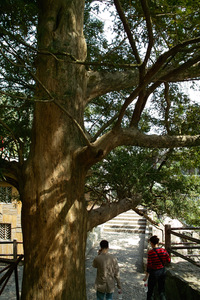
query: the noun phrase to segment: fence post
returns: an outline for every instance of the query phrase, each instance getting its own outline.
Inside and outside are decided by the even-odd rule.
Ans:
[[[16,296],[17,300],[21,299],[19,297],[19,289],[18,276],[17,263],[14,270],[15,278],[15,282],[16,292]],[[13,240],[13,254],[14,260],[17,260],[17,240]]]
[[[170,255],[171,245],[171,225],[165,225],[165,248],[169,253]]]
[[[17,240],[13,240],[13,257],[16,261],[17,257]]]

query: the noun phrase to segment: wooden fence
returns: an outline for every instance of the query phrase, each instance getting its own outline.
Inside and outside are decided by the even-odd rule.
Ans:
[[[18,274],[17,267],[19,263],[20,262],[21,262],[24,256],[23,254],[18,254],[17,247],[17,245],[22,243],[23,242],[18,242],[15,240],[11,241],[4,241],[0,242],[0,244],[13,244],[13,253],[5,254],[0,254],[0,263],[2,264],[2,268],[0,270],[0,295],[2,294],[4,289],[12,274],[14,272],[15,277],[16,295],[16,299],[18,300],[20,299],[19,294],[19,287]],[[12,258],[2,258],[2,256],[6,256],[7,257],[12,256]]]
[[[165,247],[167,251],[171,254],[172,253],[176,256],[178,256],[184,259],[197,266],[198,267],[200,267],[200,252],[199,250],[198,254],[190,254],[184,255],[179,252],[175,251],[178,250],[182,250],[186,249],[191,251],[200,249],[200,240],[199,238],[195,238],[184,233],[180,233],[180,231],[187,231],[191,233],[195,231],[199,231],[200,233],[200,227],[176,227],[172,228],[171,225],[165,225]],[[181,240],[181,242],[177,243],[172,243],[171,240],[171,235],[178,236]],[[198,259],[199,261],[194,261],[196,260],[191,258],[193,257]]]

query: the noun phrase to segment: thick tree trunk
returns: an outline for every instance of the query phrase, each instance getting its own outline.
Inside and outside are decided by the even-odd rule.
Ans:
[[[33,134],[30,156],[24,169],[24,183],[20,190],[23,203],[22,214],[22,223],[24,244],[25,261],[22,294],[22,299],[42,300],[47,299],[71,299],[82,300],[86,299],[85,278],[85,248],[87,232],[87,211],[85,206],[84,197],[85,168],[82,164],[77,162],[75,152],[86,144],[76,122],[82,125],[86,82],[85,67],[72,64],[68,55],[57,57],[48,53],[53,52],[64,52],[69,53],[79,59],[84,60],[86,56],[86,48],[82,30],[83,26],[83,19],[84,1],[75,0],[71,1],[64,0],[46,1],[40,0],[39,5],[38,43],[39,51],[37,65],[37,81],[36,96],[38,101],[35,106]]]
[[[85,246],[87,230],[86,226],[87,216],[83,201],[82,202],[80,188],[83,184],[80,179],[78,173],[69,180],[58,180],[52,184],[46,190],[43,186],[44,182],[36,186],[33,178],[24,200],[22,218],[24,241],[25,263],[24,270],[22,299],[38,299],[86,299],[85,282]],[[53,182],[53,177],[49,174],[52,180]]]

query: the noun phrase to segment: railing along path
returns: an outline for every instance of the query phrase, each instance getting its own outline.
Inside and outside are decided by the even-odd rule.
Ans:
[[[15,240],[12,241],[8,241],[0,242],[0,244],[13,244],[13,253],[11,254],[0,254],[0,263],[7,264],[4,268],[0,270],[0,276],[1,274],[0,281],[0,295],[3,293],[4,289],[12,274],[14,271],[15,279],[16,295],[16,299],[18,300],[20,299],[19,294],[19,287],[18,274],[17,267],[20,261],[23,259],[24,255],[20,254],[20,256],[17,252],[17,244],[22,243]],[[10,256],[14,257],[10,259],[6,258],[2,258],[2,256]]]
[[[200,262],[198,262],[191,258],[192,257],[200,259],[200,251],[199,254],[192,254],[184,255],[179,252],[175,251],[177,250],[181,250],[185,249],[190,250],[200,249],[200,239],[195,238],[184,233],[180,233],[180,231],[190,231],[188,232],[199,231],[200,233],[200,227],[173,227],[172,229],[171,225],[165,225],[165,247],[167,251],[171,254],[172,253],[176,256],[180,257],[199,267],[200,267]],[[172,243],[171,240],[171,235],[177,236],[178,237],[182,239],[183,241],[179,243]],[[186,240],[187,242],[184,241]]]

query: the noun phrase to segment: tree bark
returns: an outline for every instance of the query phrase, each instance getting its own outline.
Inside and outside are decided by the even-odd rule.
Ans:
[[[82,195],[83,193],[83,175],[80,181],[80,172],[76,171],[69,180],[61,175],[59,179],[51,175],[49,179],[53,183],[48,185],[48,179],[40,178],[40,182],[35,182],[33,177],[28,176],[25,185],[26,189],[24,193],[22,216],[22,223],[23,231],[25,260],[22,293],[22,299],[86,299],[85,280],[85,248],[87,229],[87,213]],[[48,167],[43,165],[44,169]],[[76,189],[77,185],[80,188]]]
[[[22,214],[22,223],[25,260],[22,293],[22,299],[33,299],[37,300],[44,299],[76,299],[82,300],[86,299],[85,275],[85,249],[87,233],[87,212],[84,200],[84,187],[87,168],[85,162],[82,165],[75,154],[77,150],[86,144],[81,131],[77,125],[83,123],[83,101],[85,94],[86,79],[84,66],[68,64],[67,58],[58,60],[51,56],[39,54],[36,76],[37,80],[36,95],[37,99],[47,99],[45,103],[39,102],[35,105],[33,135],[30,155],[24,169],[24,180],[20,190],[21,198],[23,203]],[[56,1],[39,1],[38,47],[48,51],[53,48],[70,52],[79,59],[83,60],[86,56],[86,46],[82,30],[83,24],[84,1],[67,1],[60,0]]]

